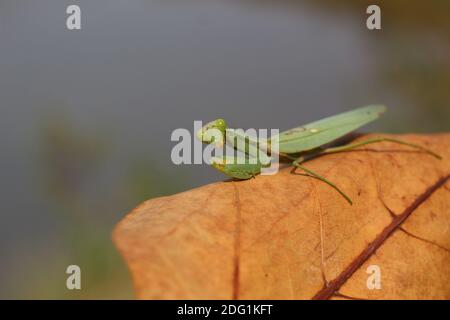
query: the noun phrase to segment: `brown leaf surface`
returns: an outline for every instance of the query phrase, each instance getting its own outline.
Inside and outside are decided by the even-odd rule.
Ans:
[[[435,135],[403,135],[395,137],[426,146],[442,155],[442,160],[390,143],[375,144],[366,149],[321,157],[305,163],[308,167],[324,175],[344,189],[355,202],[351,207],[336,191],[320,181],[298,174],[290,174],[290,168],[283,169],[275,176],[259,176],[255,179],[237,182],[220,182],[171,196],[153,199],[143,203],[120,222],[114,232],[114,240],[130,268],[138,299],[327,299],[357,298],[368,299],[450,299],[450,134]],[[379,265],[381,272],[381,289],[367,289],[368,265]]]

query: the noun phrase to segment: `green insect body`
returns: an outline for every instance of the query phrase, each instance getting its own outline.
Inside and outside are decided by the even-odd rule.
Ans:
[[[380,115],[386,111],[386,107],[381,105],[371,105],[322,119],[297,128],[291,129],[283,132],[279,134],[279,152],[288,154],[301,152],[311,150],[331,142],[359,128],[364,125],[376,120]]]
[[[421,146],[396,139],[379,137],[342,146],[326,148],[320,148],[345,135],[379,118],[387,109],[381,105],[371,105],[329,117],[295,128],[283,132],[278,135],[279,156],[291,160],[293,166],[326,183],[335,189],[352,205],[352,200],[339,188],[326,178],[302,165],[303,161],[322,155],[347,151],[369,144],[387,141],[408,146],[425,152],[439,159],[442,157]],[[226,123],[223,119],[218,119],[207,124],[197,133],[197,137],[204,143],[219,143],[207,135],[209,129],[217,129],[223,135],[220,144],[224,142],[229,144],[246,155],[245,159],[236,157],[220,159],[214,158],[211,163],[214,168],[236,179],[243,180],[252,178],[261,172],[262,168],[271,165],[267,162],[270,152],[271,140],[259,141],[238,131],[228,129]],[[252,162],[247,161],[251,158],[259,159]],[[264,152],[258,152],[262,145]],[[236,140],[242,143],[235,144]]]

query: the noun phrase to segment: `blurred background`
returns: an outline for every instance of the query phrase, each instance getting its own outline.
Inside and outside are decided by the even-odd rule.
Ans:
[[[393,132],[437,132],[450,130],[450,1],[390,1],[260,0],[78,0],[0,0],[0,298],[76,299],[81,298],[133,298],[132,287],[126,267],[111,242],[111,232],[115,224],[129,211],[146,199],[178,192],[224,178],[206,165],[176,166],[171,162],[170,152],[175,143],[170,141],[170,134],[176,128],[192,129],[194,120],[211,120],[223,116],[233,127],[276,128],[285,129],[366,104],[385,103],[390,113],[365,130]],[[379,4],[382,12],[382,31],[370,31],[365,27],[368,4]],[[82,31],[66,30],[66,7],[72,4],[80,5],[82,14]],[[66,290],[66,267],[71,264],[80,265],[82,272],[82,290]]]

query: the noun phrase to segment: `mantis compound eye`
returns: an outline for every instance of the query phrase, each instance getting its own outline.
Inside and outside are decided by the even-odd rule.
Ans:
[[[224,136],[227,128],[227,126],[225,120],[221,119],[216,119],[215,121],[211,122],[211,128],[212,128],[219,130]]]
[[[197,136],[199,140],[205,143],[214,143],[212,142],[222,143],[225,137],[226,125],[225,121],[222,119],[218,119],[208,123],[204,126],[197,132]]]
[[[226,124],[225,120],[221,119],[217,119],[215,122],[216,125],[219,130],[224,129],[226,129]]]

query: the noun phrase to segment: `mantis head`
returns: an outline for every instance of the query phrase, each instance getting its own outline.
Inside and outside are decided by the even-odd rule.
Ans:
[[[197,133],[197,138],[201,141],[209,144],[215,142],[221,142],[224,140],[227,127],[225,120],[221,119],[217,119],[215,120],[210,122],[203,126]],[[220,140],[218,136],[222,136]]]

